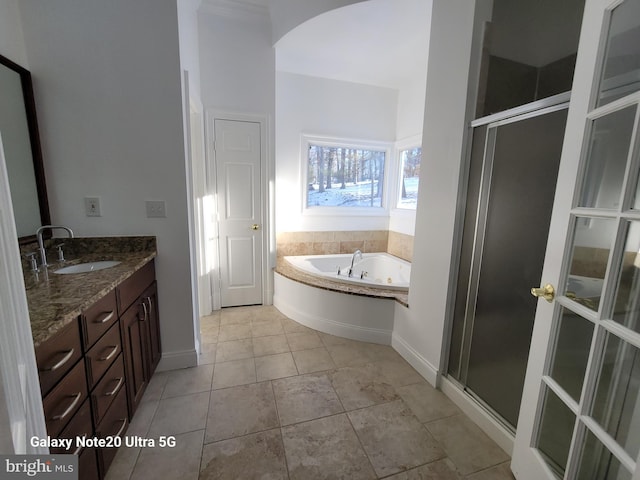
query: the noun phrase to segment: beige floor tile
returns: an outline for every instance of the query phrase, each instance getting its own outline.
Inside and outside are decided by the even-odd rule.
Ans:
[[[428,429],[442,446],[461,474],[466,475],[480,471],[504,462],[509,459],[508,455],[492,441],[465,415],[457,415],[426,424]]]
[[[490,468],[468,476],[467,479],[470,480],[516,480],[511,470],[509,463],[503,463],[503,464]]]
[[[340,478],[353,480],[364,479],[375,479],[376,475],[346,415],[342,414],[319,419],[282,428],[283,439],[290,476],[292,480],[306,480]]]
[[[331,370],[336,367],[325,346],[324,347],[318,348],[296,351],[292,352],[299,373],[303,374]]]
[[[219,326],[220,322],[220,314],[221,313],[217,312],[209,315],[203,316],[200,317],[200,321],[201,327],[214,326]]]
[[[307,332],[303,333],[291,333],[287,334],[287,339],[290,345],[291,351],[303,350],[308,349],[323,347],[324,345],[317,334],[312,332]]]
[[[198,364],[200,365],[211,364],[215,363],[216,359],[217,344],[211,344],[203,343],[201,346],[201,352],[198,358]]]
[[[393,386],[397,387],[417,383],[425,380],[424,378],[403,359],[398,356],[396,360],[375,361],[375,365]]]
[[[218,330],[214,331],[216,332],[202,332],[201,339],[204,345],[205,344],[214,344],[218,342],[219,336]]]
[[[253,319],[253,323],[266,321],[271,320],[283,320],[288,318],[280,312],[276,307],[272,306],[264,306],[257,310]]]
[[[460,414],[461,412],[457,406],[447,397],[440,391],[434,388],[423,380],[422,382],[404,386],[397,387],[396,390],[418,419],[424,423]]]
[[[167,380],[171,372],[156,372],[151,378],[143,395],[142,399],[142,403],[150,401],[151,402],[156,402],[161,399]]]
[[[136,410],[134,415],[127,430],[127,435],[134,436],[146,437],[158,407],[160,401],[156,401],[152,402],[141,402]]]
[[[298,374],[297,368],[290,352],[259,357],[255,357],[256,373],[257,381],[262,381],[275,379],[293,376]]]
[[[216,355],[215,359],[216,363],[225,362],[235,360],[239,360],[253,357],[253,346],[251,338],[230,341],[226,342],[221,342],[217,344]]]
[[[230,324],[228,325],[221,325],[218,337],[218,342],[225,342],[234,340],[238,340],[247,338],[251,338],[251,324]]]
[[[401,400],[400,400],[347,413],[377,474],[381,477],[404,471],[445,457],[444,451],[439,447],[438,443]]]
[[[254,322],[251,327],[252,337],[262,337],[267,336],[280,335],[285,334],[280,320],[266,320],[268,321],[258,322],[260,323]]]
[[[136,465],[141,448],[129,448],[124,447],[119,448],[111,464],[104,480],[125,480],[129,479]],[[130,435],[129,430],[126,435]]]
[[[284,480],[288,478],[283,444],[279,428],[270,431],[262,432],[205,445],[202,451],[202,456],[200,480],[226,479],[259,480],[265,479],[274,480],[280,479]]]
[[[358,342],[353,340],[320,332],[317,332],[325,346],[344,345],[351,345],[356,346],[361,344],[363,342]]]
[[[326,346],[333,360],[337,367],[358,366],[365,365],[371,362],[371,358],[367,351],[349,344],[338,344],[336,345],[328,345]]]
[[[328,378],[325,374],[312,374],[293,377],[272,381],[281,425],[288,425],[344,412],[343,407]]]
[[[333,386],[341,400],[344,407],[347,411],[393,401],[399,398],[394,388],[378,370],[375,365],[371,364],[357,367],[344,367],[334,371],[329,374]]]
[[[250,325],[255,315],[255,307],[239,307],[241,308],[227,309],[222,309],[220,315],[220,327],[229,325],[236,324]]]
[[[316,331],[287,318],[282,319],[282,323],[285,333],[312,333]]]
[[[388,477],[389,480],[463,480],[463,477],[457,472],[454,464],[448,459],[446,458],[441,460],[435,461],[417,468]]]
[[[204,392],[195,394],[168,398],[160,401],[156,412],[150,426],[148,433],[149,437],[156,437],[160,435],[174,435],[204,429],[208,410],[210,392]]]
[[[273,390],[270,382],[263,382],[213,391],[211,395],[205,438],[205,443],[213,442],[279,427],[279,423]]]
[[[172,448],[156,446],[152,448],[142,448],[135,468],[130,480],[198,480],[203,441],[204,429],[193,432],[177,435],[175,439],[176,445]]]
[[[257,337],[252,339],[253,345],[253,355],[256,357],[281,353],[289,352],[290,348],[285,335],[275,335],[271,336]]]
[[[213,389],[216,389],[252,383],[256,381],[256,372],[254,358],[237,360],[226,362],[216,364],[214,369],[213,382]]]
[[[172,371],[168,376],[167,381],[161,398],[166,398],[202,392],[211,390],[212,379],[214,367],[213,365],[200,365],[200,366]]]

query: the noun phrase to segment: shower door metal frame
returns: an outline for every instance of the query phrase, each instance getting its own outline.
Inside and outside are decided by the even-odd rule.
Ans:
[[[455,254],[452,259],[446,318],[446,329],[442,354],[443,375],[511,433],[514,434],[514,428],[480,398],[467,388],[467,384],[472,337],[475,317],[475,309],[478,293],[489,203],[491,196],[491,184],[495,151],[495,144],[498,127],[549,114],[569,107],[570,91],[551,97],[471,121],[468,130],[465,160],[461,171],[456,224],[454,235]],[[460,380],[450,377],[448,371],[457,287],[462,245],[473,137],[473,129],[487,125],[482,165],[482,169],[471,258],[470,277],[467,287],[463,330],[458,371]]]

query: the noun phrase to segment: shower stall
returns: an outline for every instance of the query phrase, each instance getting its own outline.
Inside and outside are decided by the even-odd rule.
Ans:
[[[471,149],[466,187],[466,198],[462,206],[464,217],[460,225],[460,247],[455,300],[451,307],[451,325],[447,377],[494,414],[510,431],[515,431],[521,398],[537,301],[530,293],[530,289],[540,283],[568,108],[568,93],[474,121],[471,126]]]

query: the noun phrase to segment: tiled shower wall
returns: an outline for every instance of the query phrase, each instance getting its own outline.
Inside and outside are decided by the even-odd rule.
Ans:
[[[359,248],[363,253],[382,252],[387,252],[411,262],[413,250],[413,236],[406,235],[390,231],[319,231],[317,232],[281,232],[277,234],[277,256],[300,255],[316,255],[352,253]]]

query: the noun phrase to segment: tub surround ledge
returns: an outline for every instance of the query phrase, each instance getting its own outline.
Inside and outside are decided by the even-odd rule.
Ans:
[[[57,257],[54,251],[47,253],[52,264],[45,271],[41,267],[39,272],[32,272],[28,266],[24,265],[24,276],[33,340],[36,347],[79,316],[84,309],[90,306],[156,257],[156,238],[151,236],[137,236],[135,237],[110,237],[55,239],[46,242],[50,247],[64,242],[65,262],[51,261]],[[122,262],[113,267],[93,272],[64,275],[53,273],[59,268],[80,263],[99,261],[113,260]],[[22,253],[33,251],[35,247],[31,245],[22,247]]]
[[[303,272],[290,264],[284,258],[280,257],[277,261],[275,272],[291,280],[310,286],[325,290],[348,294],[375,298],[392,299],[404,306],[408,308],[408,293],[395,290],[389,290],[339,282],[329,279]]]

